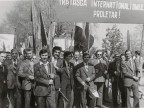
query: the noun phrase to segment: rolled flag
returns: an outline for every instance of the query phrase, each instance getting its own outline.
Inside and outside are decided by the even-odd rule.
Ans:
[[[6,50],[5,43],[3,41],[3,50],[5,53]]]
[[[84,24],[82,23],[77,23],[75,28],[74,43],[74,50],[83,51],[88,51],[90,49],[94,42],[94,38],[91,34],[90,36],[89,27],[89,23]]]

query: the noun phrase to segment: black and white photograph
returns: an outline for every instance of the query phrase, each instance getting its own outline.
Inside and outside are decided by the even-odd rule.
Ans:
[[[0,0],[0,108],[144,108],[144,0]]]

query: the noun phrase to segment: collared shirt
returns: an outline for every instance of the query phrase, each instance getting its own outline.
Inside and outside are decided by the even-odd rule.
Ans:
[[[134,73],[134,71],[133,62],[132,57],[130,60],[129,58],[130,65]]]
[[[40,61],[40,65],[44,65],[45,69],[46,69],[47,73],[49,73],[48,70],[48,66],[49,62],[48,62],[44,64],[44,63]]]
[[[57,58],[56,60],[53,56],[52,58],[52,62],[53,64],[57,64]]]
[[[12,62],[13,64],[17,64],[17,60],[14,61],[13,59]]]
[[[78,59],[77,61],[75,61],[74,65],[78,65],[79,63]]]
[[[85,68],[88,73],[88,63],[84,63]]]
[[[28,59],[30,66],[30,67],[34,75],[34,63],[33,59],[29,60]]]

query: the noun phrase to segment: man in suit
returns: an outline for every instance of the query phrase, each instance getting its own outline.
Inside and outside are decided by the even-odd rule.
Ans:
[[[113,104],[114,107],[118,107],[119,103],[120,105],[120,100],[118,100],[118,93],[122,94],[121,95],[122,103],[122,107],[124,107],[125,103],[124,87],[123,84],[123,78],[121,70],[121,62],[120,58],[121,59],[118,54],[115,54],[114,58],[115,58],[113,62],[111,62],[109,66],[108,71],[112,84],[112,90]]]
[[[96,59],[93,60],[92,63],[94,65],[96,73],[96,77],[94,81],[94,82],[97,87],[97,88],[100,98],[99,97],[96,101],[96,106],[101,107],[99,108],[104,107],[103,104],[103,89],[107,73],[107,67],[106,62],[107,61],[103,60],[102,55],[102,50],[97,50],[95,54],[96,55]]]
[[[52,59],[52,63],[59,68],[63,67],[63,61],[60,57],[61,51],[61,47],[57,46],[55,46],[52,51],[53,55]],[[54,74],[56,74],[56,78],[54,79],[55,91],[55,97],[56,105],[58,105],[59,94],[60,82],[60,75],[58,71],[56,69],[56,73]]]
[[[126,103],[125,107],[129,107],[129,108],[131,107],[130,100],[130,95],[132,89],[134,101],[133,102],[133,107],[138,108],[139,106],[139,98],[138,87],[138,83],[139,77],[137,77],[136,65],[135,64],[134,60],[132,59],[132,55],[130,50],[126,50],[125,52],[126,60],[125,62],[122,62],[121,67],[122,67],[122,71],[124,76],[124,85],[126,100],[125,99]]]
[[[73,70],[74,66],[70,61],[72,57],[72,53],[68,51],[66,51],[65,53],[64,51],[64,56],[63,67],[61,69],[55,66],[55,68],[59,71],[61,78],[61,93],[62,91],[63,95],[60,95],[59,106],[58,104],[59,108],[73,108],[72,107],[73,103],[72,98],[73,100],[71,93],[72,95],[73,84],[74,86],[73,74]],[[64,101],[65,97],[64,99],[63,94],[68,100],[68,102],[66,106],[67,107],[64,107]]]
[[[16,107],[15,104],[15,97],[14,97],[16,93],[17,85],[17,77],[16,79],[17,75],[16,77],[17,73],[17,67],[19,66],[17,66],[20,62],[18,59],[18,51],[16,49],[12,49],[11,52],[12,59],[10,64],[8,64],[10,65],[6,67],[8,67],[7,82],[8,94],[12,107]]]
[[[34,91],[35,95],[37,99],[37,108],[56,108],[55,97],[54,81],[55,75],[55,70],[53,64],[48,61],[48,57],[49,57],[48,53],[46,49],[41,49],[43,50],[40,50],[39,54],[40,58],[40,62],[38,62],[38,63],[34,65],[34,69],[35,73],[34,74],[36,85]]]
[[[74,78],[74,90],[73,88],[74,92],[74,100],[73,107],[76,108],[80,108],[80,95],[79,97],[80,91],[80,85],[75,76],[77,68],[77,65],[83,62],[80,58],[80,52],[78,51],[74,51],[74,58],[69,62],[72,62],[74,66],[74,72],[73,70],[74,74],[73,72]]]
[[[25,108],[31,108],[30,106],[31,96],[33,88],[34,76],[34,71],[33,67],[34,63],[32,57],[33,59],[33,53],[32,49],[26,49],[27,60],[26,58],[25,60],[21,62],[20,67],[19,65],[18,75],[22,80],[22,90],[24,93],[25,104]]]
[[[88,63],[90,59],[90,55],[88,53],[84,53],[83,56],[83,62],[79,64],[76,72],[76,75],[75,75],[77,79],[80,84],[81,89],[80,90],[81,100],[81,104],[82,108],[86,108],[86,105],[88,105],[88,108],[94,108],[95,106],[95,98],[93,98],[91,97],[89,92],[88,90],[88,86],[92,86],[93,85],[94,87],[93,81],[95,78],[95,70],[93,65],[89,63]]]
[[[3,108],[4,106],[4,101],[6,97],[7,93],[6,94],[2,94],[4,93],[6,89],[5,90],[6,84],[6,80],[7,72],[7,68],[5,64],[4,63],[6,55],[5,52],[1,51],[0,54],[0,108]]]
[[[136,76],[141,77],[142,75],[142,70],[143,68],[142,67],[144,62],[142,56],[141,58],[140,54],[141,56],[140,51],[136,50],[138,51],[135,51],[135,59],[134,60],[136,64],[137,73],[138,75]]]

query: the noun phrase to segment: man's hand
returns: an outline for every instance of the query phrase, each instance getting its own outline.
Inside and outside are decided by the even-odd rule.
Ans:
[[[6,84],[6,81],[4,79],[3,83]]]
[[[139,78],[135,76],[133,76],[133,79],[137,81],[139,80]]]
[[[80,83],[83,85],[84,87],[86,84],[84,81]]]
[[[105,71],[104,74],[107,74],[107,71]]]
[[[34,80],[34,76],[30,75],[32,76],[28,76],[28,77],[30,80]]]
[[[54,85],[53,80],[49,80],[49,84],[52,85],[53,83]]]
[[[86,77],[86,81],[89,82],[90,80],[89,76],[87,79]]]
[[[50,78],[53,79],[54,79],[55,75],[56,74],[49,74]]]
[[[55,68],[58,70],[60,69],[57,67],[55,62],[53,63]]]

